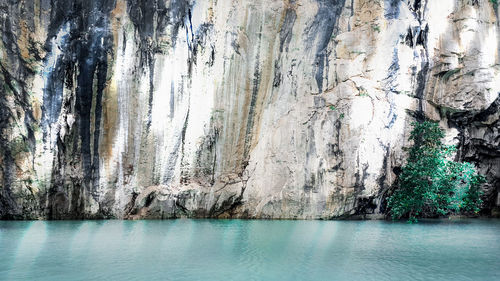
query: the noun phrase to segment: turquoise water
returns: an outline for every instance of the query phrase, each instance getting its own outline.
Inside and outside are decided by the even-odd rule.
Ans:
[[[44,221],[21,222],[0,221],[0,280],[258,280],[496,280],[500,280],[500,220],[473,220],[454,222],[421,223],[413,225],[380,221],[274,221],[230,220],[170,220],[166,221]]]

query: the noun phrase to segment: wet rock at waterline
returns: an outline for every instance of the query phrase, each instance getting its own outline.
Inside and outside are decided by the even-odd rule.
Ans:
[[[385,200],[405,160],[411,122],[420,116],[438,120],[447,133],[447,143],[458,145],[457,159],[473,162],[489,181],[484,186],[484,214],[496,213],[500,204],[499,39],[498,7],[487,0],[376,0],[300,0],[276,1],[98,0],[90,1],[28,0],[14,1],[0,0],[0,90],[0,217],[21,219],[226,217],[243,218],[330,218],[384,214]]]

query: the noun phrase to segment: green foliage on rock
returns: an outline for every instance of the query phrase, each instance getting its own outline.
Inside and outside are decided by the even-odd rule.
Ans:
[[[399,179],[399,186],[388,199],[388,205],[392,219],[408,218],[409,222],[416,222],[418,217],[435,217],[463,213],[478,213],[482,202],[480,198],[480,186],[485,180],[483,176],[478,174],[473,164],[456,162],[450,159],[456,148],[442,144],[444,133],[436,122],[426,121],[419,123],[413,123],[413,129],[410,136],[413,145],[409,150],[409,156],[407,164],[402,167],[402,172]]]
[[[14,156],[24,152],[29,152],[29,147],[25,140],[24,141],[23,137],[17,137],[9,144],[11,153]]]
[[[489,2],[493,4],[494,9],[497,9],[498,7],[498,0],[489,0]]]
[[[441,78],[445,81],[448,81],[452,76],[460,72],[461,70],[461,68],[455,68],[457,69],[452,69],[444,73],[443,77]]]

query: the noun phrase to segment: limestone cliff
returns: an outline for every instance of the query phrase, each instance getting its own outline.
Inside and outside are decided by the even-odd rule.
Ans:
[[[496,1],[483,0],[145,0],[0,0],[0,195],[0,218],[111,218],[235,217],[248,218],[329,218],[385,213],[385,197],[391,189],[404,162],[410,123],[425,116],[437,120],[447,133],[447,142],[458,144],[457,159],[473,162],[489,181],[484,186],[484,213],[488,214],[500,205],[500,59],[500,28]]]

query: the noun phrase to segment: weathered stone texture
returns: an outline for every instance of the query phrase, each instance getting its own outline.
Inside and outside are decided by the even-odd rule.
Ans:
[[[489,214],[500,206],[500,83],[498,6],[487,0],[240,0],[236,1],[196,0],[60,0],[0,0],[0,167],[0,217],[17,219],[226,217],[249,218],[331,218],[368,215],[375,217],[385,213],[385,200],[405,160],[411,121],[424,116],[438,120],[447,133],[447,142],[459,145],[457,159],[473,162],[489,181],[484,186],[484,213]]]

